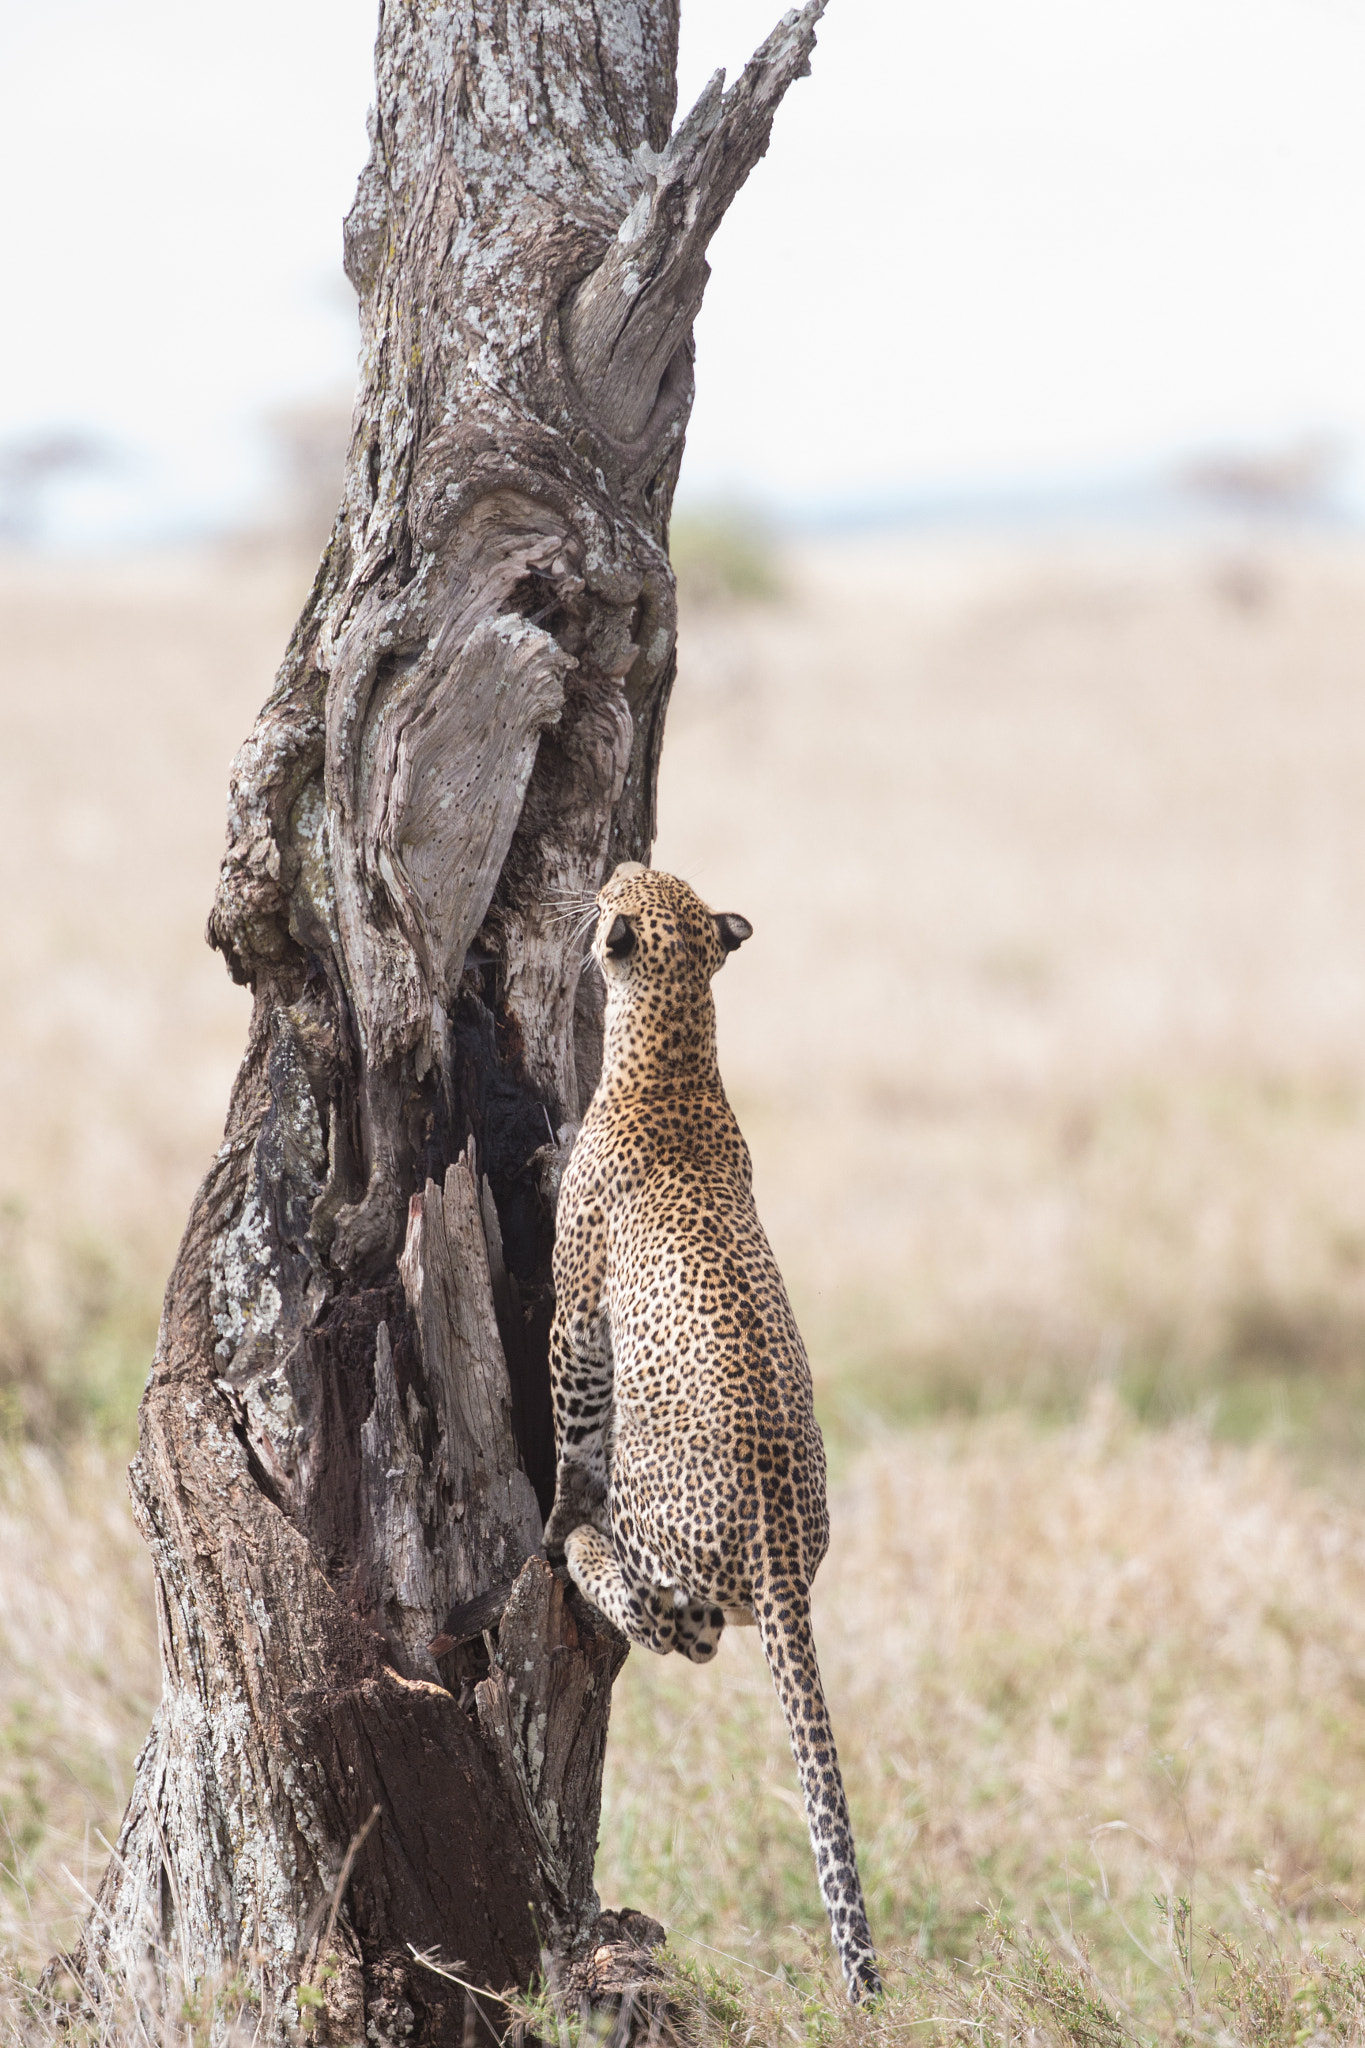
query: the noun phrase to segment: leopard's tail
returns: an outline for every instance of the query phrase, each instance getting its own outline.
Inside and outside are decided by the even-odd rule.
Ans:
[[[849,1812],[815,1650],[808,1588],[788,1583],[777,1583],[755,1590],[754,1611],[764,1652],[786,1721],[800,1780],[820,1888],[851,2001],[856,2003],[879,1995],[882,1988],[862,1895]]]

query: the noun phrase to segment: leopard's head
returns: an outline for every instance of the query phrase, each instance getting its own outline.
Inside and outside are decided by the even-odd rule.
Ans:
[[[753,933],[750,923],[736,912],[713,912],[685,881],[632,861],[619,865],[597,896],[598,919],[591,949],[607,981],[608,1001],[632,1005],[649,994],[669,1003],[678,998],[695,1000],[729,956]]]

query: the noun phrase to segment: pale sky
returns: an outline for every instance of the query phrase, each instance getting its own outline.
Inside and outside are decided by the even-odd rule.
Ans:
[[[699,386],[682,487],[693,498],[739,493],[780,509],[1152,470],[1208,448],[1268,446],[1323,432],[1365,451],[1365,0],[830,0],[813,67],[780,111],[772,145],[712,246],[713,277],[698,328]],[[70,544],[125,540],[238,516],[269,491],[259,420],[275,406],[345,392],[354,374],[355,317],[340,267],[340,227],[364,153],[375,0],[236,0],[231,10],[147,0],[0,0],[0,158],[9,195],[0,444],[49,428],[84,428],[120,452],[109,472],[53,498],[50,538]],[[775,0],[683,0],[682,100],[689,102],[718,63],[732,75],[777,16]]]

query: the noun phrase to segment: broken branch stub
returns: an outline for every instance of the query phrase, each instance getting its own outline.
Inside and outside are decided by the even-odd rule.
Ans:
[[[574,0],[499,9],[383,0],[370,154],[346,228],[346,267],[361,299],[361,380],[338,520],[269,699],[232,768],[226,851],[208,933],[256,1001],[222,1147],[196,1199],[174,1271],[142,1415],[134,1494],[156,1567],[165,1694],[77,1962],[91,1995],[175,2004],[183,1974],[249,1983],[263,2043],[288,2037],[300,1982],[324,1990],[314,2038],[442,2041],[463,2025],[463,1991],[413,1958],[447,1956],[479,1984],[525,1983],[545,1940],[572,1960],[600,1919],[591,1878],[610,1687],[623,1647],[534,1554],[554,1479],[547,1355],[554,1193],[600,1061],[601,1004],[566,909],[592,896],[615,861],[648,857],[676,629],[667,527],[692,391],[691,336],[711,233],[766,143],[776,102],[806,66],[823,0],[783,19],[728,96],[713,87],[672,138],[678,0]]]
[[[603,260],[573,292],[564,311],[563,328],[567,359],[574,382],[600,429],[622,450],[646,447],[685,388],[690,405],[690,363],[684,360],[709,273],[706,249],[732,199],[767,146],[776,109],[792,80],[807,74],[817,24],[827,0],[809,0],[805,8],[785,15],[727,94],[722,71],[715,74],[690,113],[660,155],[640,150],[641,188]]]

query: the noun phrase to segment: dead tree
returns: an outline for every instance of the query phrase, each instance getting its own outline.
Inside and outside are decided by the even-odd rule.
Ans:
[[[339,516],[274,688],[233,768],[226,856],[208,934],[256,1002],[222,1146],[195,1201],[170,1284],[130,1480],[155,1566],[164,1690],[119,1839],[74,1963],[90,1997],[166,1998],[176,1982],[237,1977],[259,2009],[258,2041],[286,2038],[303,1992],[320,2040],[457,2039],[466,1992],[417,1960],[426,1955],[477,1987],[527,1983],[546,1949],[568,1961],[611,1947],[621,1922],[600,1915],[592,1878],[611,1684],[625,1648],[536,1553],[553,1477],[546,1346],[555,1188],[600,1059],[599,1002],[564,910],[623,858],[647,858],[676,631],[667,526],[693,388],[692,337],[713,229],[766,145],[777,102],[807,65],[823,0],[785,16],[728,94],[719,75],[674,133],[677,0],[383,0],[371,151],[345,231],[345,266],[362,302],[363,373]]]

